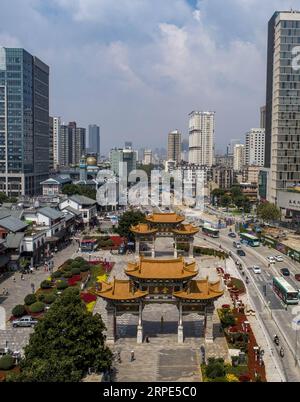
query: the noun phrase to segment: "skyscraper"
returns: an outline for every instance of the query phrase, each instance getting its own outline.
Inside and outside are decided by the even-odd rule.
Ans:
[[[127,173],[128,175],[131,171],[136,169],[137,153],[137,151],[130,149],[119,149],[115,148],[110,151],[110,159],[111,169],[118,177],[120,174],[120,163],[127,163]]]
[[[265,129],[266,125],[266,106],[262,106],[260,109],[260,128]]]
[[[241,171],[245,163],[245,145],[241,144],[237,144],[234,146],[233,159],[233,167],[235,171]]]
[[[276,12],[269,21],[268,36],[267,82],[266,107],[266,135],[265,158],[265,167],[270,169],[268,188],[268,200],[275,203],[277,202],[278,192],[300,182],[300,69],[295,67],[294,63],[295,53],[295,48],[299,46],[300,42],[300,12],[293,11],[287,12]]]
[[[81,156],[85,153],[86,147],[85,141],[86,135],[86,130],[77,126],[76,122],[71,122],[67,125],[61,125],[60,130],[59,152],[60,158],[59,156],[60,166],[78,165],[80,161]]]
[[[167,159],[170,160],[177,162],[175,163],[180,163],[181,159],[181,133],[177,130],[173,131],[168,134],[168,144]]]
[[[41,192],[40,183],[48,178],[49,170],[49,67],[35,56],[20,48],[8,48],[0,47],[0,190],[10,196],[27,195],[33,195]]]
[[[214,160],[214,140],[215,118],[215,112],[205,112],[193,111],[189,116],[189,163],[194,164],[201,165],[205,165],[209,167],[213,166]]]
[[[100,154],[100,128],[98,125],[94,124],[88,126],[88,141],[87,147],[89,151],[90,152],[98,155],[99,158]]]
[[[246,134],[245,157],[245,165],[251,165],[264,166],[265,146],[265,129],[253,128]]]
[[[60,141],[61,133],[60,135],[61,125],[61,118],[59,117],[53,117],[53,138],[52,142],[53,150],[53,161],[54,169],[57,169],[59,165],[59,157],[60,151],[59,147],[60,145]]]

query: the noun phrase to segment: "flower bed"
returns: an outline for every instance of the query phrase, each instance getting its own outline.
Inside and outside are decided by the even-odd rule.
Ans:
[[[81,299],[83,300],[85,304],[88,304],[92,302],[96,302],[97,298],[96,296],[92,294],[87,292],[85,293],[82,292],[80,295]]]
[[[81,280],[82,279],[80,274],[72,276],[69,280],[68,278],[68,285],[71,286],[76,286]]]

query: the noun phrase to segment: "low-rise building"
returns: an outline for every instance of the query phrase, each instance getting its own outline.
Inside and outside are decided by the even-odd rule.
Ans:
[[[57,195],[62,193],[62,189],[64,185],[73,183],[70,177],[66,177],[58,176],[57,177],[53,177],[46,180],[41,183],[43,196],[50,196]]]
[[[64,200],[60,202],[59,207],[61,211],[65,210],[66,208],[70,207],[79,212],[80,212],[82,220],[84,224],[88,224],[95,220],[97,216],[97,211],[96,200],[94,200],[85,196],[79,195],[73,195]]]

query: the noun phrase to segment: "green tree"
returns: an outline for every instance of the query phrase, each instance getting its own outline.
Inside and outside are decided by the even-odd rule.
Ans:
[[[208,360],[208,364],[206,368],[206,374],[208,378],[212,379],[221,378],[225,376],[226,372],[225,366],[224,364],[224,360],[220,358],[216,359],[217,358],[209,358]]]
[[[222,196],[221,199],[221,206],[223,207],[227,207],[231,204],[232,200],[230,196],[226,194]]]
[[[130,230],[130,227],[136,225],[145,221],[145,216],[142,212],[138,211],[126,211],[121,217],[118,224],[118,228],[116,229],[117,233],[121,236],[131,240],[134,239],[134,236]]]
[[[9,198],[7,197],[5,193],[1,192],[0,193],[0,203],[8,202]]]
[[[62,189],[62,193],[67,195],[70,196],[77,194],[82,195],[83,195],[92,199],[96,200],[96,191],[95,189],[88,186],[71,184],[65,184]]]
[[[20,365],[21,369],[21,374],[10,377],[9,381],[40,382],[68,382],[80,381],[88,371],[88,368],[94,368],[99,372],[110,367],[112,354],[110,350],[105,346],[105,338],[103,334],[105,327],[100,316],[89,314],[80,298],[78,289],[71,288],[65,291],[53,304],[50,310],[46,313],[44,317],[35,327],[34,333],[31,335],[29,343],[25,348],[25,356]]]
[[[217,203],[218,206],[220,203],[221,198],[225,195],[225,191],[224,189],[216,188],[218,189],[214,189],[211,193],[211,199],[214,206]]]
[[[270,221],[279,220],[281,217],[281,213],[279,208],[275,205],[267,202],[268,203],[261,203],[257,208],[257,213],[258,217],[265,221]]]

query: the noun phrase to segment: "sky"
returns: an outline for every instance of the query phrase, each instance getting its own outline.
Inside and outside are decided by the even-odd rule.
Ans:
[[[188,134],[188,115],[192,110],[216,111],[215,145],[218,151],[224,150],[230,139],[242,138],[251,127],[259,127],[260,108],[265,102],[267,24],[275,10],[299,9],[299,0],[117,0],[1,0],[0,13],[0,46],[24,48],[50,65],[50,113],[54,116],[61,116],[64,122],[75,121],[83,128],[93,123],[100,125],[102,154],[114,147],[123,147],[125,140],[131,140],[136,148],[144,147],[148,148],[167,147],[167,133],[178,128],[186,139]]]

